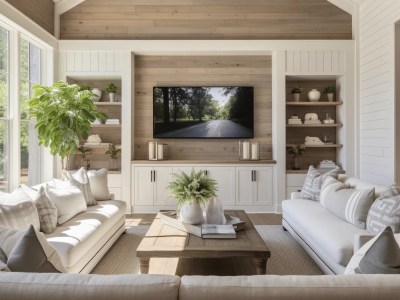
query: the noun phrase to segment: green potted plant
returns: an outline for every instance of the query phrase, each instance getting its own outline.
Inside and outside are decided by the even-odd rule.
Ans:
[[[121,152],[121,149],[116,146],[115,144],[111,144],[110,146],[109,144],[109,148],[106,152],[107,155],[110,155],[110,170],[118,170],[118,156]]]
[[[298,144],[300,145],[292,144],[290,145],[288,145],[288,149],[287,150],[288,154],[292,155],[293,158],[292,167],[293,170],[300,170],[299,157],[302,156],[306,148],[304,144]]]
[[[69,158],[76,153],[80,139],[87,139],[91,127],[91,123],[96,119],[106,120],[107,116],[98,111],[92,100],[93,94],[90,90],[82,90],[80,86],[76,84],[69,84],[63,81],[59,81],[50,86],[44,86],[40,84],[33,85],[33,97],[25,103],[28,112],[29,118],[37,120],[35,127],[38,131],[39,144],[50,148],[51,154],[60,156],[63,170],[66,168],[65,160]]]
[[[331,84],[324,88],[324,94],[327,94],[328,100],[329,102],[333,102],[334,96],[335,91],[336,93],[336,86],[335,84]]]
[[[293,98],[294,102],[299,102],[300,98],[300,94],[302,93],[303,89],[304,88],[298,87],[291,89],[291,94],[293,94]]]
[[[183,172],[173,174],[175,180],[169,183],[168,188],[171,194],[176,200],[180,208],[179,213],[179,220],[186,223],[193,224],[199,224],[203,223],[203,210],[201,206],[206,204],[210,198],[216,196],[217,186],[217,182],[213,179],[209,178],[202,170],[198,171],[192,170],[190,174]]]
[[[109,96],[110,102],[114,102],[115,100],[115,95],[117,91],[117,87],[114,83],[110,83],[105,89],[105,91],[109,93]]]
[[[90,168],[90,161],[87,157],[86,159],[86,154],[91,152],[91,149],[87,147],[81,146],[77,148],[77,152],[81,153],[82,154],[81,163],[81,167],[83,167],[87,170],[91,169]]]

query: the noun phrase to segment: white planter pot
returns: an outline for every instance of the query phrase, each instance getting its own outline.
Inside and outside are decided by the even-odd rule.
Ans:
[[[92,91],[93,94],[95,94],[95,97],[94,95],[92,99],[93,101],[94,102],[99,102],[101,98],[102,94],[102,91],[98,88],[93,88]]]
[[[319,101],[320,97],[321,97],[321,93],[316,89],[312,89],[312,90],[308,92],[308,98],[310,102],[315,102]]]
[[[333,93],[329,93],[327,94],[328,100],[329,102],[333,102],[334,96],[334,94]]]
[[[293,101],[295,102],[299,102],[300,100],[300,93],[293,93]]]
[[[199,204],[193,202],[191,203],[185,204],[180,208],[179,215],[179,221],[190,224],[194,225],[203,223],[203,210]]]
[[[109,98],[110,102],[115,102],[115,93],[109,93]]]

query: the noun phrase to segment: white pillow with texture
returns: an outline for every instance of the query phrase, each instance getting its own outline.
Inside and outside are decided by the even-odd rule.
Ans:
[[[98,201],[110,200],[111,196],[110,192],[108,188],[107,169],[102,169],[89,171],[87,174],[89,178],[91,189],[95,199]]]
[[[91,190],[90,182],[87,173],[86,169],[82,167],[82,168],[72,174],[69,172],[65,170],[63,170],[62,177],[63,175],[63,179],[69,182],[73,185],[79,188],[82,192],[85,198],[88,207],[89,206],[97,205],[96,199],[95,199]]]
[[[45,192],[47,196],[55,205],[57,209],[58,215],[58,224],[62,224],[69,220],[78,214],[87,210],[87,207],[85,199],[80,189],[74,186],[66,186],[59,188],[46,185]]]
[[[41,230],[40,229],[40,224],[38,211],[35,204],[29,196],[24,192],[20,189],[15,189],[11,194],[5,193],[0,193],[0,226],[1,226],[19,229],[28,229],[32,224],[37,231]]]

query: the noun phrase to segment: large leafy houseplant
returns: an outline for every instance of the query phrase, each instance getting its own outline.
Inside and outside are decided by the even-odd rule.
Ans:
[[[82,88],[76,84],[69,84],[63,81],[59,81],[50,86],[45,86],[38,84],[33,86],[33,97],[25,103],[30,118],[36,120],[36,125],[35,127],[38,131],[39,144],[49,147],[52,155],[59,155],[61,158],[63,170],[64,168],[64,159],[75,154],[79,145],[79,139],[87,139],[91,126],[91,122],[97,119],[106,119],[106,115],[98,111],[92,100],[94,94],[90,91]]]

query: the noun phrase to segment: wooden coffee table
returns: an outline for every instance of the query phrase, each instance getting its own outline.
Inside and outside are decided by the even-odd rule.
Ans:
[[[142,274],[147,274],[149,271],[150,258],[190,258],[194,259],[211,258],[254,258],[257,274],[266,274],[267,261],[270,256],[270,251],[258,233],[244,210],[230,210],[225,212],[226,214],[238,217],[246,222],[246,229],[237,233],[237,239],[204,239],[164,224],[158,214],[137,249],[136,254],[140,261],[140,270]]]

